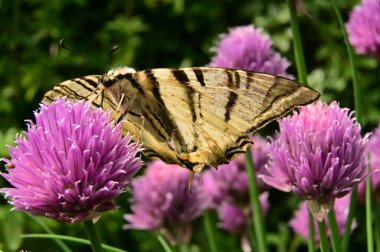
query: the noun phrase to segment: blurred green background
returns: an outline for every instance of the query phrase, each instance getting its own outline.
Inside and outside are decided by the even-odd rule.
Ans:
[[[4,144],[12,144],[16,133],[26,128],[24,120],[31,118],[43,95],[56,84],[67,79],[84,75],[105,73],[109,60],[108,53],[113,44],[121,47],[112,59],[111,66],[129,66],[138,69],[186,66],[202,66],[208,64],[212,55],[211,48],[216,44],[219,34],[227,32],[228,28],[251,23],[264,29],[265,33],[272,37],[275,49],[292,62],[289,73],[296,76],[293,53],[291,47],[291,35],[288,10],[286,1],[234,0],[121,0],[110,1],[88,0],[0,0],[0,119],[0,156],[9,156]],[[322,93],[322,99],[326,101],[338,100],[342,106],[354,108],[350,67],[343,40],[336,18],[329,1],[305,1],[307,14],[299,16],[310,85]],[[15,251],[22,248],[34,251],[55,251],[59,248],[52,240],[18,239],[17,233],[43,232],[39,225],[24,214],[9,211],[10,207],[3,202],[0,206],[0,250]],[[159,245],[153,233],[141,231],[121,231],[122,214],[128,210],[128,194],[118,198],[121,210],[103,216],[98,224],[102,241],[132,251],[161,251],[153,248]],[[358,56],[359,81],[363,89],[364,131],[371,131],[376,125],[380,116],[380,70],[375,60],[365,56]],[[269,213],[268,229],[279,234],[271,236],[272,246],[279,239],[293,239],[286,225],[298,201],[291,195],[273,192],[270,198],[275,200]],[[79,225],[68,226],[40,218],[57,233],[85,237],[84,229]],[[207,251],[207,243],[200,220],[195,226],[194,244],[181,251]],[[217,239],[227,247],[239,251],[239,238],[219,231]],[[346,21],[349,12],[359,1],[340,1],[340,7]],[[85,58],[59,48],[58,43],[63,37],[67,46],[83,54]],[[353,241],[357,245],[362,238],[360,227]],[[289,212],[274,208],[278,204],[288,206]],[[72,249],[84,251],[83,246],[73,245]],[[5,185],[5,181],[0,181],[0,185]]]

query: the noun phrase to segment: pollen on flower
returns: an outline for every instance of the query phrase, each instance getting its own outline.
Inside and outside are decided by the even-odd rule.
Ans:
[[[79,102],[68,102],[62,98],[48,105],[42,104],[39,111],[35,112],[35,123],[28,120],[28,130],[22,134],[16,137],[16,147],[9,147],[11,160],[2,159],[8,167],[14,167],[1,175],[11,183],[14,188],[2,188],[0,192],[4,193],[15,209],[37,215],[46,216],[64,222],[72,223],[92,219],[100,216],[102,212],[116,208],[113,201],[124,189],[143,164],[139,154],[141,149],[139,145],[132,143],[129,135],[123,137],[120,124],[114,125],[109,112],[104,112],[100,109],[92,110],[90,103]]]

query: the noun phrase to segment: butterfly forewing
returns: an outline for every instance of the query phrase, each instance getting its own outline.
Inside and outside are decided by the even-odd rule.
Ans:
[[[113,110],[115,121],[125,120],[122,126],[124,131],[128,131],[137,136],[142,143],[147,156],[160,158],[169,163],[175,163],[189,168],[195,171],[200,171],[205,166],[215,166],[227,162],[237,154],[245,151],[250,142],[246,134],[253,132],[297,106],[304,105],[312,102],[320,96],[317,92],[294,81],[280,77],[261,73],[221,68],[197,67],[193,68],[172,68],[154,69],[135,72],[127,68],[119,68],[110,71],[104,79],[99,76],[88,76],[67,81],[58,85],[45,95],[45,100],[50,101],[62,96],[66,96],[71,99],[90,99],[96,107]]]

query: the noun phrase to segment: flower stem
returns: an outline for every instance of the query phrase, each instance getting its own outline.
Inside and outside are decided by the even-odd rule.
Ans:
[[[36,217],[30,214],[27,214],[33,221],[40,225],[45,232],[49,234],[55,235],[55,233],[42,221]],[[54,242],[60,247],[63,252],[71,252],[71,250],[62,240],[58,239],[54,239]]]
[[[62,240],[75,243],[82,244],[91,245],[90,241],[85,239],[74,237],[61,235],[51,234],[25,234],[21,236],[22,238],[45,239],[55,239]],[[117,252],[126,252],[128,251],[124,250],[118,248],[103,244],[102,247],[108,251]]]
[[[264,225],[264,221],[260,203],[259,198],[259,193],[254,166],[253,164],[252,157],[251,148],[249,147],[246,152],[246,167],[248,175],[249,189],[249,193],[251,204],[253,214],[252,215],[253,221],[256,237],[258,247],[258,251],[264,252],[268,251],[266,236]]]
[[[376,252],[380,252],[380,218],[375,218],[376,230]],[[377,211],[375,211],[375,215],[376,213],[378,217],[380,213],[380,204],[377,204],[377,207],[375,209],[377,208]]]
[[[288,0],[290,13],[290,19],[293,38],[293,44],[296,64],[298,77],[299,81],[305,85],[308,85],[307,78],[307,73],[302,46],[302,42],[301,40],[298,22],[297,17],[295,0]]]
[[[372,202],[371,187],[371,177],[369,176],[370,172],[370,166],[368,162],[367,166],[367,170],[366,187],[366,221],[367,241],[367,251],[370,252],[374,252],[374,241],[373,237],[372,220]]]
[[[336,0],[331,0],[332,4],[338,20],[341,31],[344,37],[345,42],[347,51],[349,58],[352,75],[353,85],[354,94],[355,110],[356,118],[359,123],[362,123],[362,117],[361,119],[362,113],[362,101],[361,88],[358,81],[358,76],[356,68],[356,64],[355,55],[351,46],[349,42],[348,35],[344,25],[343,19],[340,13]]]
[[[332,5],[336,14],[346,45],[347,53],[349,57],[350,65],[352,74],[353,88],[354,94],[355,112],[357,121],[360,123],[362,122],[362,107],[361,109],[362,101],[361,88],[358,81],[358,76],[356,68],[356,64],[355,55],[351,46],[349,42],[348,35],[344,26],[343,20],[337,4],[337,0],[331,0]],[[351,232],[351,227],[356,210],[357,196],[357,188],[354,188],[351,194],[349,213],[345,227],[345,231],[343,239],[343,251],[347,251]]]
[[[209,245],[209,251],[213,252],[217,252],[218,251],[215,238],[215,231],[211,224],[210,213],[207,209],[204,213],[203,220],[204,220],[204,224],[207,236]]]
[[[314,222],[312,214],[310,210],[308,210],[308,216],[309,214],[308,221],[309,234],[308,239],[308,252],[315,252],[316,250],[315,241],[315,237]]]
[[[329,252],[328,238],[327,237],[325,226],[324,220],[320,221],[318,221],[318,229],[319,233],[320,243],[321,252]]]
[[[95,229],[94,224],[92,220],[90,220],[84,222],[85,229],[86,231],[92,247],[93,252],[103,252],[103,248],[102,247]]]
[[[248,228],[247,226],[248,232],[247,230],[249,240],[250,242],[251,247],[251,251],[257,251],[256,244],[256,240],[252,221],[249,221],[248,224]]]
[[[349,211],[346,224],[345,223],[345,228],[342,245],[343,249],[343,251],[348,251],[348,247],[350,238],[352,222],[356,212],[357,198],[357,187],[355,187],[352,192],[351,195],[349,209]]]
[[[289,5],[290,17],[291,26],[293,38],[293,45],[297,70],[298,80],[304,84],[304,85],[308,85],[307,78],[307,73],[305,61],[303,51],[302,42],[300,34],[297,16],[295,0],[288,0]],[[311,252],[315,252],[316,250],[314,238],[314,223],[312,215],[309,210],[309,228],[308,251]]]
[[[173,251],[167,242],[161,234],[157,233],[156,237],[157,237],[158,240],[164,249],[165,252],[173,252]]]
[[[335,214],[334,208],[333,208],[329,211],[328,216],[328,221],[331,233],[331,237],[333,250],[335,252],[342,252],[342,247],[340,241],[339,233],[336,219]]]

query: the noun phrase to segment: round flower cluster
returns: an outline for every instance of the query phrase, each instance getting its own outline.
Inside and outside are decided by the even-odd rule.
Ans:
[[[295,113],[291,116],[279,120],[280,131],[271,145],[271,159],[266,169],[267,174],[259,175],[267,184],[283,191],[294,191],[302,200],[308,200],[308,204],[315,217],[321,220],[333,205],[335,198],[342,197],[351,192],[353,188],[363,179],[366,161],[364,152],[367,141],[367,137],[362,138],[360,134],[361,127],[353,118],[348,109],[341,109],[336,101],[328,105],[322,102],[318,102],[311,105],[301,107],[299,113]]]
[[[364,54],[372,56],[380,60],[380,0],[364,0],[362,3],[354,8],[350,15],[349,20],[346,25],[347,30],[349,35],[349,40],[351,44],[355,49],[358,54]]]
[[[251,25],[250,25],[231,28],[227,34],[222,34],[218,45],[214,50],[216,54],[211,61],[210,66],[215,67],[221,67],[238,69],[261,72],[287,77],[286,70],[290,65],[288,61],[280,56],[280,54],[272,50],[272,44],[270,37],[262,34],[262,30]]]
[[[132,184],[132,214],[126,214],[124,217],[128,223],[123,227],[129,229],[156,230],[160,230],[167,239],[173,244],[183,244],[188,242],[191,236],[191,221],[202,214],[205,209],[209,206],[209,199],[207,195],[203,193],[199,179],[194,179],[191,193],[189,192],[188,183],[190,171],[177,165],[166,164],[161,161],[154,161],[148,165],[144,175],[134,180]]]
[[[231,232],[244,234],[246,231],[247,223],[251,218],[251,211],[248,187],[248,177],[245,165],[245,155],[240,155],[233,160],[228,164],[221,165],[215,170],[211,170],[204,175],[204,187],[206,192],[211,198],[213,207],[217,209],[219,218],[219,226],[223,229]],[[268,160],[269,144],[266,140],[258,136],[255,136],[250,139],[255,143],[251,148],[253,163],[258,174],[262,173],[265,165]],[[265,192],[260,195],[260,201],[263,211],[265,212],[269,209],[268,194],[269,193]],[[264,189],[264,183],[259,183],[261,189]]]
[[[48,105],[41,105],[40,111],[35,113],[36,122],[29,121],[28,130],[17,137],[16,147],[9,147],[11,160],[3,159],[9,172],[0,174],[12,184],[15,188],[2,188],[0,192],[4,193],[14,207],[18,210],[55,219],[59,221],[71,223],[88,220],[98,217],[103,212],[116,208],[113,201],[124,189],[141,167],[143,163],[138,154],[141,149],[139,145],[132,143],[129,135],[122,137],[121,124],[114,125],[109,112],[104,113],[101,109],[93,110],[90,103],[76,102],[67,102],[62,98]]]

